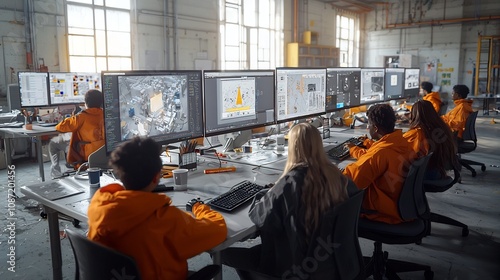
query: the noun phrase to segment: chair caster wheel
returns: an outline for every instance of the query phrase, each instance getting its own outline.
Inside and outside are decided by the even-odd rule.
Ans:
[[[424,272],[424,276],[426,280],[433,280],[434,274],[434,272],[430,270],[428,270]]]
[[[477,175],[475,171],[473,171],[471,175],[472,177],[476,177],[476,175]]]
[[[75,218],[72,222],[72,223],[75,228],[79,228],[80,226],[80,221],[76,219]]]
[[[462,235],[463,237],[467,237],[469,234],[469,232],[468,227],[466,227],[462,229]]]
[[[486,170],[486,166],[484,165],[481,166],[481,171],[485,172],[484,171]]]
[[[40,217],[44,219],[48,218],[47,217],[47,214],[42,210],[40,213]]]

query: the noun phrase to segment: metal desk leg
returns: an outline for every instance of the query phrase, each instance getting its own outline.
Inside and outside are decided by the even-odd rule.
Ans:
[[[37,159],[39,167],[39,172],[42,182],[46,181],[45,180],[44,170],[44,166],[42,150],[42,141],[41,136],[37,136],[35,137],[36,143],[37,155]]]
[[[222,265],[221,254],[221,252],[219,251],[215,252],[212,255],[213,264],[218,265]],[[222,268],[220,272],[220,273],[214,277],[214,280],[221,280],[223,279],[222,274]]]
[[[6,159],[6,165],[9,166],[12,164],[11,151],[11,142],[10,138],[4,138],[5,155]]]
[[[49,232],[49,237],[51,250],[51,254],[53,274],[53,280],[63,280],[62,271],[62,257],[59,230],[58,212],[51,208],[44,206],[44,210],[47,215],[48,224]]]

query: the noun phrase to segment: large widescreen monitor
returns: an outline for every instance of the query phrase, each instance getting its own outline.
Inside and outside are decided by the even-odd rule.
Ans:
[[[48,81],[48,73],[44,72],[18,72],[19,89],[20,97],[21,107],[36,107],[49,106]]]
[[[86,92],[91,89],[101,89],[101,75],[98,73],[59,73],[49,72],[49,83],[50,101],[51,105],[73,104],[84,103],[84,97]]]
[[[389,100],[399,99],[404,97],[404,90],[405,68],[386,68],[385,79],[385,87],[384,85],[385,93],[385,98],[384,96],[385,101],[391,101]]]
[[[205,115],[205,136],[209,136],[270,125],[275,123],[274,101],[275,95],[275,70],[258,70],[238,71],[204,71],[204,93]]]
[[[276,110],[277,122],[282,122],[300,119],[325,113],[326,89],[326,69],[298,68],[276,68]]]
[[[118,144],[135,136],[146,136],[152,138],[161,144],[166,144],[203,136],[203,112],[202,71],[174,71],[136,71],[116,72],[106,71],[102,73],[102,87],[104,98],[104,116],[106,135],[106,150],[109,154]]]
[[[361,85],[360,104],[362,105],[374,103],[384,101],[384,84],[385,68],[362,68],[361,71]]]
[[[420,79],[419,75],[420,73],[420,69],[418,68],[406,68],[405,71],[405,78],[404,93],[405,97],[417,97],[419,93],[420,87]]]
[[[361,68],[327,68],[327,81],[326,112],[331,112],[337,110],[361,105],[360,104],[361,76]]]

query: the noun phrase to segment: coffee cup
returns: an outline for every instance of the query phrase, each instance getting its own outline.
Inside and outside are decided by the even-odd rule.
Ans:
[[[188,170],[189,169],[176,169],[171,172],[173,172],[174,184],[174,190],[180,191],[184,191],[187,190]]]
[[[94,184],[99,184],[100,182],[101,169],[99,168],[89,168],[87,171],[89,180],[89,184],[93,185]]]

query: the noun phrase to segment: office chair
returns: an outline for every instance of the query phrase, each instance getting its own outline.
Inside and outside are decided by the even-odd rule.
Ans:
[[[134,259],[113,249],[109,248],[91,240],[86,237],[67,228],[65,231],[71,244],[75,258],[76,268],[75,280],[98,280],[121,279],[131,279],[140,280],[141,278],[139,270]],[[187,278],[187,280],[206,280],[211,279],[220,272],[220,266],[216,265],[208,265]]]
[[[341,204],[328,211],[323,218],[321,225],[310,238],[312,246],[309,246],[304,259],[313,259],[318,258],[318,248],[322,246],[315,240],[328,240],[327,243],[334,244],[338,244],[324,261],[317,261],[318,267],[308,275],[308,279],[365,279],[364,274],[364,263],[358,239],[358,224],[361,205],[363,199],[364,191],[359,191]],[[251,280],[274,280],[285,279],[281,277],[272,276],[253,271],[246,271],[239,269],[240,279]],[[288,275],[287,279],[305,279],[294,275]],[[325,250],[321,248],[321,258],[324,258],[323,253]],[[310,270],[302,270],[302,272]]]
[[[428,212],[427,204],[423,190],[423,178],[427,164],[432,153],[415,161],[410,165],[398,202],[398,207],[400,215],[404,222],[399,224],[389,224],[360,218],[358,229],[359,237],[365,238],[375,241],[373,254],[371,258],[365,258],[368,260],[365,269],[365,276],[373,275],[374,280],[379,280],[383,279],[384,275],[389,279],[400,279],[396,272],[424,271],[425,279],[433,279],[434,274],[430,266],[396,260],[388,260],[388,252],[382,251],[382,244],[408,244],[415,243],[420,244],[421,240],[427,233],[427,226],[428,222],[423,218]]]
[[[453,168],[454,173],[453,177],[449,176],[445,178],[437,180],[426,180],[423,182],[424,192],[443,192],[447,190],[460,180],[460,172],[457,168]],[[432,222],[450,225],[457,226],[462,228],[462,236],[464,237],[468,236],[469,232],[468,226],[458,221],[443,215],[431,212],[429,214],[429,222]],[[427,234],[431,234],[431,223],[428,223],[428,230]]]
[[[462,140],[458,141],[458,146],[459,160],[460,164],[466,168],[471,172],[471,176],[474,177],[476,176],[476,172],[474,168],[471,167],[471,165],[477,165],[481,166],[481,170],[483,171],[487,170],[485,164],[475,161],[464,159],[461,156],[462,154],[469,153],[475,150],[477,146],[477,138],[475,130],[475,124],[478,113],[477,111],[471,113],[468,117],[466,121],[465,129],[462,136]]]

